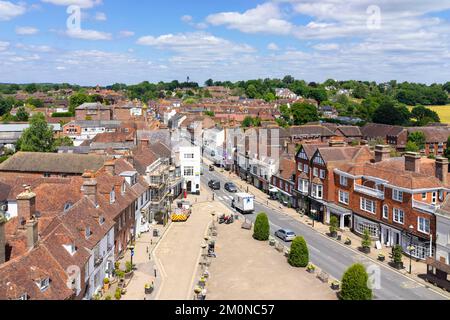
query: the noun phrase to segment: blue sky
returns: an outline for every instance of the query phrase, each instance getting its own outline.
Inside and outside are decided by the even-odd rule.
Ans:
[[[235,80],[272,77],[282,77],[287,74],[309,81],[323,81],[329,78],[386,81],[393,79],[429,83],[450,81],[450,0],[342,0],[222,0],[147,1],[139,0],[0,0],[0,82],[66,82],[87,85],[103,85],[121,82],[130,84],[146,80],[153,81],[185,80],[187,76],[201,83],[210,78],[218,80]],[[67,25],[69,5],[80,14],[79,25]]]

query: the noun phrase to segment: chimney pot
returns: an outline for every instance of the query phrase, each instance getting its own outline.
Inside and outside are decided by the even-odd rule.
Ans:
[[[39,239],[38,228],[38,221],[36,218],[32,218],[26,225],[27,242],[27,246],[28,250],[35,248],[37,244]]]
[[[413,152],[408,152],[404,155],[405,159],[405,170],[408,171],[418,173],[420,172],[420,164],[421,158],[420,154]]]
[[[18,213],[19,220],[26,221],[24,222],[28,221],[34,217],[35,217],[36,209],[36,194],[32,192],[30,187],[26,185],[25,190],[25,191],[18,195],[16,199],[17,199]]]
[[[386,145],[377,145],[375,148],[375,162],[381,162],[389,159],[390,157],[390,146]]]
[[[114,160],[110,160],[106,162],[105,162],[104,166],[106,170],[106,172],[113,176],[115,175],[115,164]]]
[[[436,158],[435,169],[435,175],[445,186],[448,182],[449,161],[447,158],[443,157],[438,157]]]
[[[83,175],[84,180],[83,184],[82,191],[85,197],[89,199],[97,206],[98,202],[97,201],[97,181],[93,178],[91,173],[86,171]]]

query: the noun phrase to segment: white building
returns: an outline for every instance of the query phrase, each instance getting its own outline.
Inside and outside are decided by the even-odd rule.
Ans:
[[[223,164],[224,156],[225,130],[221,128],[214,128],[210,129],[205,129],[203,133],[203,155],[216,163],[221,165]]]
[[[446,203],[436,212],[436,233],[437,237],[436,242],[436,260],[440,261],[442,257],[445,259],[447,264],[450,264],[450,210],[449,203],[450,199],[447,199]]]
[[[177,114],[176,110],[172,110],[169,112],[165,112],[163,115],[163,123],[166,125],[168,125],[170,120],[173,119],[171,118]]]
[[[69,137],[74,141],[74,146],[77,147],[81,145],[84,141],[89,140],[95,138],[98,134],[110,132],[116,132],[120,127],[121,122],[114,120],[104,120],[100,121],[92,120],[88,120],[84,121],[73,121],[63,126],[63,130],[64,134]]]
[[[181,175],[183,179],[183,190],[186,190],[187,193],[196,194],[200,194],[201,172],[201,151],[200,146],[179,146],[178,159],[181,170]]]

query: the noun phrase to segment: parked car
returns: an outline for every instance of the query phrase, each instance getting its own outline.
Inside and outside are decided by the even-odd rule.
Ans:
[[[285,229],[281,229],[275,232],[275,236],[276,236],[286,242],[289,242],[294,240],[296,236],[296,235],[293,231]]]
[[[215,171],[215,167],[212,165],[209,166],[209,171],[211,172]]]
[[[214,180],[210,180],[208,184],[209,187],[213,190],[220,190],[221,188],[221,186],[220,181]]]
[[[237,193],[238,191],[238,190],[234,183],[230,182],[226,183],[224,187],[226,188],[224,189],[231,193]]]

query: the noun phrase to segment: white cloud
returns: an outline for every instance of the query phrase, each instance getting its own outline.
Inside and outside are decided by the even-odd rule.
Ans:
[[[122,38],[126,38],[131,37],[135,35],[135,32],[126,30],[121,31],[119,32],[119,36]]]
[[[4,51],[8,49],[10,45],[10,43],[8,42],[0,41],[0,51]]]
[[[53,48],[47,45],[27,45],[20,43],[19,43],[15,45],[15,47],[25,51],[36,52],[42,53],[46,53],[53,52],[54,50]]]
[[[268,50],[277,51],[279,50],[279,48],[277,44],[273,43],[269,43],[267,47]]]
[[[256,8],[248,10],[243,13],[235,12],[225,12],[209,15],[206,19],[207,22],[215,26],[224,25],[231,29],[236,29],[246,33],[258,33],[281,34],[289,34],[293,26],[291,23],[283,19],[280,9],[276,4],[268,2],[257,6]]]
[[[23,3],[15,4],[9,1],[0,1],[0,21],[5,21],[10,20],[18,16],[22,15],[26,12],[26,8],[24,4]]]
[[[38,33],[39,31],[40,30],[34,27],[17,27],[15,31],[16,31],[16,34],[21,35],[33,35]]]
[[[314,49],[321,51],[328,51],[337,50],[339,49],[339,45],[335,43],[320,43],[318,44],[313,46]]]
[[[111,40],[113,36],[109,33],[94,30],[74,29],[70,29],[66,31],[66,35],[72,38],[87,40],[95,41],[98,40]]]
[[[41,0],[42,2],[51,4],[55,5],[64,6],[76,5],[82,8],[91,8],[98,5],[102,4],[102,0]]]
[[[95,20],[100,21],[106,21],[107,19],[107,17],[105,13],[101,12],[97,12],[95,16]]]
[[[181,17],[181,21],[187,23],[189,23],[193,21],[193,17],[189,15],[185,15]]]

